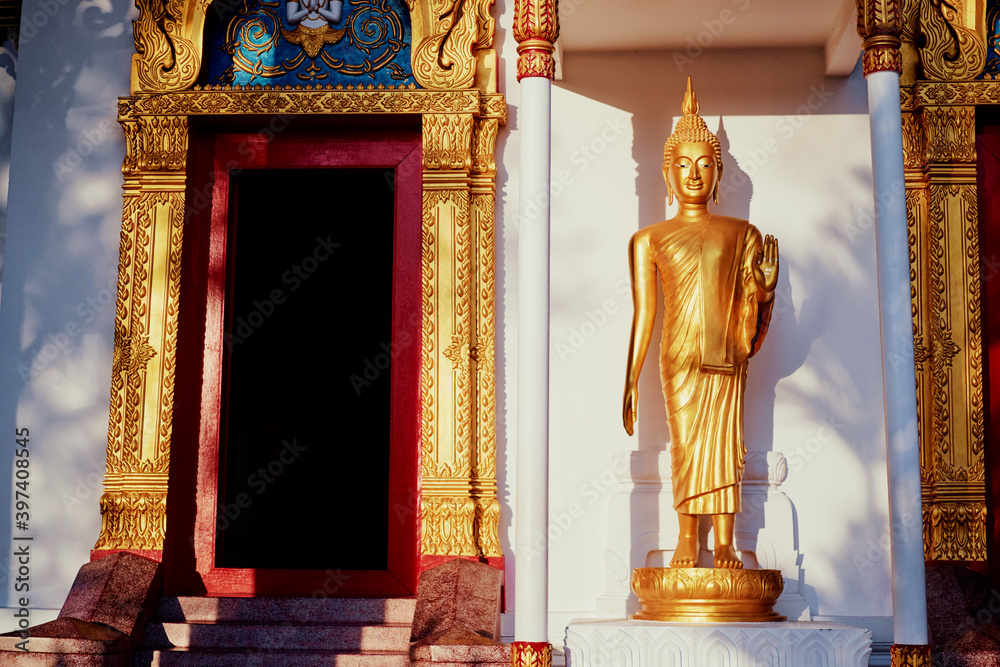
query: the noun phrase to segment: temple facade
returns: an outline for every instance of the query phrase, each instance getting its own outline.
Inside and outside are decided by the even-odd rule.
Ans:
[[[0,632],[56,619],[81,565],[125,551],[160,563],[164,594],[201,597],[413,597],[422,572],[457,558],[486,564],[503,574],[501,639],[553,646],[555,664],[565,659],[567,626],[577,619],[624,619],[639,608],[629,586],[632,569],[667,564],[679,531],[671,502],[670,435],[653,350],[641,376],[635,437],[622,426],[622,392],[632,310],[627,242],[635,231],[674,215],[664,184],[663,152],[690,76],[706,123],[721,143],[722,173],[715,213],[745,220],[779,240],[781,268],[766,344],[750,362],[744,402],[747,452],[735,542],[746,566],[780,570],[785,585],[775,609],[790,620],[845,624],[871,632],[871,665],[890,664],[890,644],[928,644],[894,637],[893,563],[908,534],[922,537],[923,559],[997,577],[993,501],[1000,475],[991,453],[999,341],[1000,206],[992,195],[1000,178],[1000,4],[992,2],[833,0],[811,3],[722,0],[685,8],[548,0],[171,0],[24,0],[19,28],[0,50],[0,142],[5,220],[0,305],[0,507]],[[899,83],[896,126],[866,76],[888,73]],[[893,283],[882,224],[900,234],[905,217],[906,248]],[[901,179],[884,181],[879,160],[900,157]],[[895,407],[900,376],[916,410]],[[909,302],[892,306],[884,294],[909,288]],[[883,147],[884,131],[902,142],[902,156]],[[891,322],[910,330],[891,340]]]

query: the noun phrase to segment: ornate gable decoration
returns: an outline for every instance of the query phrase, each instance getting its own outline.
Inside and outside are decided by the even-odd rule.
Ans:
[[[220,0],[209,8],[205,39],[204,66],[201,80],[202,84],[279,85],[311,83],[407,85],[416,83],[411,71],[410,17],[403,0],[232,0],[239,5],[234,7]]]
[[[417,86],[433,90],[473,88],[478,74],[495,74],[496,53],[491,48],[496,21],[489,15],[494,0],[246,0],[216,0],[219,15],[237,14],[228,25],[221,44],[213,45],[229,55],[231,64],[211,73],[205,84],[265,85],[327,84],[330,73],[359,78],[358,84]],[[133,27],[136,50],[133,60],[131,93],[185,91],[197,82],[207,52],[202,37],[211,0],[136,0],[140,14]]]

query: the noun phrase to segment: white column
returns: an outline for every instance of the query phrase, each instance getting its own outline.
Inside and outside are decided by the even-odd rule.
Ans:
[[[520,132],[520,204],[518,252],[518,332],[515,533],[515,641],[548,642],[548,497],[549,371],[549,221],[551,106],[551,81],[546,77],[528,76],[520,81],[521,102],[518,120]]]
[[[899,74],[891,71],[878,71],[867,76],[875,197],[878,280],[890,503],[891,546],[895,644],[927,645],[926,600],[915,374],[911,310],[909,253],[904,180]]]

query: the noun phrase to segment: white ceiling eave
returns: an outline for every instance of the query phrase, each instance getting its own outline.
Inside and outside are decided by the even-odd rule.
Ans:
[[[748,49],[815,48],[824,50],[828,76],[845,76],[853,70],[861,53],[861,41],[856,31],[856,0],[616,0],[612,3],[595,0],[560,0],[560,46],[563,52],[586,51],[679,51],[696,58],[705,50],[728,49]]]

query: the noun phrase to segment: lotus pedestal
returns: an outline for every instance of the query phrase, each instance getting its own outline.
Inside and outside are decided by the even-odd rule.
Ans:
[[[709,568],[658,568],[634,568],[632,575],[631,586],[641,605],[641,610],[631,617],[638,620],[709,623],[732,622],[771,622],[784,621],[785,617],[773,611],[773,607],[782,591],[783,583],[781,572],[777,570],[727,569]]]

